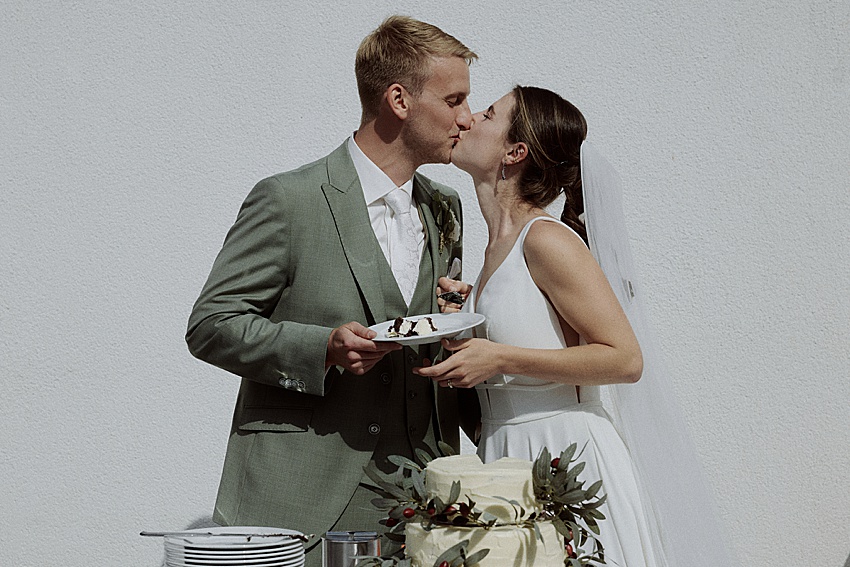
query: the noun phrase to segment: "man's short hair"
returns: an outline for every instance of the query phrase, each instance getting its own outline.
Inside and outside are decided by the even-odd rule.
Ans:
[[[376,117],[385,91],[392,84],[399,83],[414,95],[419,95],[430,75],[430,61],[432,57],[462,57],[469,65],[478,56],[455,38],[435,26],[408,17],[395,15],[388,18],[361,42],[356,54],[355,72],[364,120]]]

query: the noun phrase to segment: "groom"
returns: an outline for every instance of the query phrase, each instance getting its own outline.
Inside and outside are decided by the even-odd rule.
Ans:
[[[424,345],[417,351],[397,344],[371,341],[375,334],[366,327],[401,316],[439,311],[435,296],[437,281],[461,255],[459,200],[455,192],[415,172],[422,163],[447,163],[460,132],[470,127],[468,66],[477,56],[456,39],[430,24],[394,15],[363,40],[356,56],[355,70],[362,108],[361,127],[325,158],[259,182],[245,200],[191,314],[186,339],[192,355],[242,377],[213,518],[222,525],[282,526],[318,536],[306,545],[314,549],[319,536],[330,530],[378,530],[381,516],[369,503],[375,494],[362,486],[364,466],[372,459],[385,473],[395,469],[386,458],[395,453],[412,458],[417,447],[435,454],[438,439],[459,446],[457,390],[441,389],[410,371],[435,355],[439,345]],[[308,565],[319,565],[321,552],[308,553]]]

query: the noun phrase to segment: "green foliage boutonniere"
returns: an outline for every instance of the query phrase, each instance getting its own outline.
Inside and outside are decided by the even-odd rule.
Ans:
[[[432,196],[432,212],[439,231],[439,250],[441,254],[448,246],[459,241],[460,237],[460,224],[452,209],[453,201],[452,197],[447,197],[438,192],[434,192]]]

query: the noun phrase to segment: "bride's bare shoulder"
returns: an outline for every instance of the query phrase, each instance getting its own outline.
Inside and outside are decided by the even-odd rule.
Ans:
[[[558,256],[579,257],[590,256],[589,250],[580,236],[574,231],[562,223],[543,220],[538,220],[533,223],[529,229],[523,245],[525,255],[530,260],[538,259],[542,260],[551,259]]]
[[[552,297],[557,296],[562,298],[565,294],[576,293],[601,286],[605,281],[605,277],[587,246],[578,234],[562,223],[538,221],[529,228],[524,245],[524,255],[529,272],[539,288]]]

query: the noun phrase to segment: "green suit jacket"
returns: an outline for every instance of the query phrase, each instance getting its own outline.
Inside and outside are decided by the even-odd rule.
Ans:
[[[260,181],[247,197],[227,237],[190,317],[186,340],[192,355],[242,377],[213,519],[222,524],[280,526],[320,535],[332,527],[362,479],[362,470],[380,444],[392,439],[392,450],[411,456],[413,446],[432,450],[436,437],[456,447],[459,442],[456,390],[435,387],[431,380],[411,374],[411,368],[434,356],[439,345],[423,346],[418,353],[408,348],[388,354],[363,377],[324,368],[328,338],[333,328],[353,320],[367,326],[407,314],[438,312],[435,295],[437,278],[446,274],[451,261],[461,256],[461,241],[441,243],[435,217],[441,202],[450,203],[453,215],[462,219],[457,193],[416,173],[413,192],[427,233],[417,288],[408,310],[372,229],[360,184],[345,143],[328,156],[296,170]],[[470,414],[466,427],[473,428],[478,416]]]

